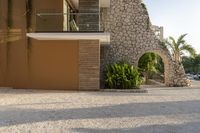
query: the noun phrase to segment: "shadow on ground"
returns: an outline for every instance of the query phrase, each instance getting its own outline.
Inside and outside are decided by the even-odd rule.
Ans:
[[[130,128],[108,129],[102,129],[84,128],[79,128],[71,129],[71,131],[79,133],[199,133],[200,131],[200,122],[190,122],[192,123],[188,123],[177,125],[157,125],[143,126],[134,128]]]
[[[74,120],[79,119],[77,120],[86,119],[116,118],[131,117],[137,117],[154,116],[158,116],[175,115],[173,116],[182,115],[187,115],[198,114],[198,118],[195,119],[200,119],[200,100],[195,100],[197,101],[186,101],[168,102],[146,103],[135,103],[123,104],[107,106],[96,107],[82,108],[76,108],[68,109],[66,106],[66,109],[33,109],[27,108],[29,109],[20,106],[14,105],[16,106],[1,106],[0,109],[0,127],[3,127],[13,125],[32,123],[39,122],[51,121],[66,120]],[[29,107],[32,104],[28,104]],[[57,104],[59,103],[54,103]]]

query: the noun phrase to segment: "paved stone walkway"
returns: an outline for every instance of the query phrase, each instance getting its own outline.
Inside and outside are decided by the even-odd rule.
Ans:
[[[76,92],[54,91],[19,90],[4,89],[0,89],[0,133],[200,133],[200,88],[195,86],[192,88],[153,88],[149,89],[149,93],[145,94],[119,93],[95,92]]]

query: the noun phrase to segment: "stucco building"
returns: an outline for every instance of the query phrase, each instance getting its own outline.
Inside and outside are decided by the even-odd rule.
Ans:
[[[19,0],[0,0],[0,86],[6,86],[16,88],[51,89],[78,90],[98,90],[100,87],[100,81],[103,85],[103,70],[105,65],[125,58],[131,62],[136,66],[140,57],[147,52],[155,52],[161,56],[165,65],[165,81],[167,86],[186,86],[190,84],[185,76],[183,68],[178,66],[173,62],[169,53],[166,48],[162,45],[161,40],[155,33],[150,22],[148,13],[143,3],[139,0]]]

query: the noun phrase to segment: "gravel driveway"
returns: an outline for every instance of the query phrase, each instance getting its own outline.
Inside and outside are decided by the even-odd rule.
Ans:
[[[54,91],[19,90],[5,89],[0,89],[0,133],[70,133],[145,133],[200,133],[200,89],[196,86],[192,88],[153,88],[149,89],[149,93],[143,94],[121,93],[95,92],[76,92]]]

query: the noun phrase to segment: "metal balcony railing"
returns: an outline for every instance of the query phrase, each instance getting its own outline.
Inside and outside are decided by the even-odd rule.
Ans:
[[[101,21],[101,14],[99,13],[37,13],[36,16],[35,32],[102,32]]]

